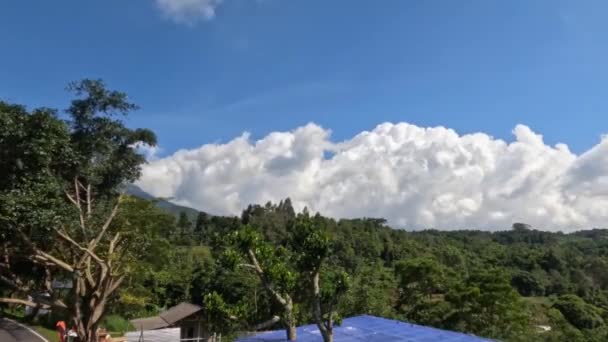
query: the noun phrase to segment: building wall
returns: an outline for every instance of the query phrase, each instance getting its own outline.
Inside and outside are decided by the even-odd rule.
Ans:
[[[206,324],[201,315],[194,315],[187,318],[176,323],[180,328],[180,335],[181,339],[186,341],[189,339],[198,342],[197,339],[200,339],[200,341],[207,341],[210,335],[206,327]]]

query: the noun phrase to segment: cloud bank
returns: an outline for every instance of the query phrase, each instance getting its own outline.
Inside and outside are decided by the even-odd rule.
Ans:
[[[155,0],[158,7],[166,17],[178,23],[191,25],[201,20],[209,20],[215,17],[216,13],[216,9],[222,2],[222,0]]]
[[[448,230],[465,228],[491,230],[508,229],[513,222],[526,222],[539,229],[568,231],[608,226],[608,138],[604,137],[599,143],[581,155],[573,154],[564,143],[548,147],[540,136],[524,125],[514,127],[515,141],[508,143],[483,133],[459,135],[453,130],[442,127],[425,128],[405,123],[385,123],[342,142],[331,142],[329,130],[312,123],[289,132],[275,132],[253,142],[247,133],[224,144],[208,144],[192,150],[181,150],[168,157],[152,161],[145,165],[138,186],[156,197],[172,197],[178,203],[216,214],[238,214],[250,203],[264,203],[290,197],[297,209],[308,208],[336,218],[369,217],[385,217],[393,227],[412,229],[434,228]]]

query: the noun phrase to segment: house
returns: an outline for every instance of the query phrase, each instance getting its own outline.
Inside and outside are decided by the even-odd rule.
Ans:
[[[482,338],[472,335],[439,329],[393,320],[367,315],[363,315],[344,319],[341,325],[334,326],[334,342],[421,342],[425,341],[460,342],[488,342],[493,340]],[[280,342],[287,341],[285,330],[275,330],[242,337],[236,340],[238,342]],[[297,328],[297,342],[323,342],[322,337],[316,325],[305,325]]]
[[[138,332],[144,332],[145,337],[147,331],[161,330],[172,331],[175,336],[176,328],[179,328],[179,340],[184,341],[205,342],[209,339],[210,335],[206,327],[207,327],[203,308],[197,305],[186,303],[181,303],[169,309],[156,316],[132,320],[131,323]],[[155,335],[152,332],[147,335]]]

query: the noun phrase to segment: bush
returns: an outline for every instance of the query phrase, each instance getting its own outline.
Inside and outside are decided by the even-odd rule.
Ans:
[[[103,320],[103,325],[107,331],[112,332],[117,332],[123,334],[128,331],[133,330],[133,328],[129,321],[121,316],[117,315],[109,315]]]
[[[579,329],[593,329],[603,325],[604,321],[601,316],[601,310],[593,305],[587,303],[582,299],[575,295],[562,295],[554,305],[571,324]]]
[[[543,296],[545,291],[544,285],[543,285],[541,280],[533,274],[529,272],[525,271],[516,271],[512,276],[511,281],[511,285],[523,296],[529,297],[532,296]]]

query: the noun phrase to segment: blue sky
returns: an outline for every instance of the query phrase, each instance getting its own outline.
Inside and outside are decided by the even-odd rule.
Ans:
[[[66,107],[69,98],[63,89],[67,82],[85,77],[102,78],[112,87],[126,91],[142,108],[130,118],[130,125],[154,129],[165,154],[211,142],[225,142],[247,130],[257,139],[273,131],[289,130],[312,121],[332,131],[333,141],[343,140],[386,121],[411,123],[420,126],[446,126],[460,133],[481,132],[512,141],[511,130],[520,122],[543,134],[548,145],[563,142],[579,153],[598,143],[601,135],[608,132],[608,21],[604,20],[608,3],[601,1],[520,0],[515,1],[291,0],[225,0],[214,7],[214,16],[200,17],[187,12],[187,21],[163,12],[158,0],[50,1],[4,1],[0,6],[0,98],[33,106]],[[189,0],[193,3],[214,3],[209,0]],[[180,4],[187,0],[163,0]]]

